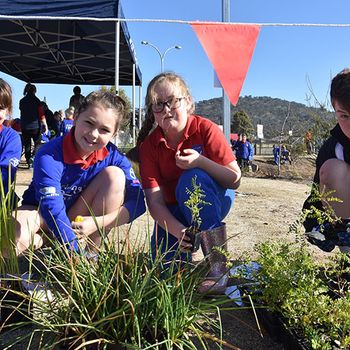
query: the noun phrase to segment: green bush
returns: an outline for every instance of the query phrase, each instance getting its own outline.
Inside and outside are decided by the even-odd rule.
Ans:
[[[253,294],[258,304],[267,307],[270,311],[280,313],[288,326],[294,327],[299,333],[303,334],[312,349],[331,349],[335,346],[342,348],[350,348],[350,321],[349,317],[350,305],[349,283],[344,277],[349,272],[350,260],[348,256],[343,254],[336,255],[331,261],[325,264],[317,263],[303,245],[298,244],[266,242],[256,247],[258,255],[257,262],[261,266],[260,270],[254,273],[254,279],[259,282]]]

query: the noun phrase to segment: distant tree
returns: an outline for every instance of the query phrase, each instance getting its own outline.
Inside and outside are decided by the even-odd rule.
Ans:
[[[331,120],[326,120],[321,118],[318,114],[314,114],[313,116],[312,114],[311,130],[313,135],[313,140],[317,150],[322,145],[325,140],[329,138],[330,134],[330,130],[335,126],[336,122],[335,117]]]
[[[231,124],[231,131],[233,132],[240,133],[244,133],[248,136],[252,135],[254,132],[254,127],[251,119],[245,111],[242,110],[235,113],[234,113]]]
[[[131,102],[124,89],[120,88],[119,91],[119,96],[125,101],[126,105],[126,112],[127,117],[122,124],[120,128],[121,130],[128,131],[127,129],[132,127],[132,119],[131,121],[132,116],[131,111],[132,111]],[[103,91],[108,91],[114,94],[116,93],[116,91],[115,86],[111,86],[109,87],[105,86],[101,86],[100,90]]]

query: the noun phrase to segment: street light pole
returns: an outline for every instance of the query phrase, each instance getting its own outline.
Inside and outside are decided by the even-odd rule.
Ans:
[[[164,70],[164,60],[166,55],[170,50],[175,49],[181,49],[182,47],[178,45],[175,45],[168,48],[162,53],[161,52],[158,47],[151,43],[152,42],[145,41],[141,41],[141,44],[144,45],[148,45],[155,49],[158,54],[160,58],[161,68],[161,72],[165,71]]]

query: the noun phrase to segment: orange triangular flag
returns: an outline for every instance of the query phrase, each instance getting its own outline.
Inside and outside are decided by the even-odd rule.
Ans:
[[[226,24],[212,24],[197,22],[192,22],[191,25],[214,68],[221,84],[233,105],[237,103],[242,86],[245,79],[260,30],[260,26],[256,25]]]

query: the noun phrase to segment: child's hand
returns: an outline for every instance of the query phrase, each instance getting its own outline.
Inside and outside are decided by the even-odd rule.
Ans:
[[[93,218],[89,216],[81,217],[83,216],[77,216],[71,223],[72,227],[76,234],[79,240],[84,240],[89,236],[98,231],[97,230],[96,224]]]
[[[180,250],[186,252],[190,252],[192,247],[191,241],[190,237],[187,236],[185,230],[183,230],[177,238],[178,238],[178,242],[180,247]]]
[[[198,167],[199,160],[200,158],[200,154],[196,151],[192,149],[185,149],[183,150],[182,151],[182,156],[180,151],[177,152],[175,156],[176,164],[178,167],[185,170],[190,169],[197,167]]]

